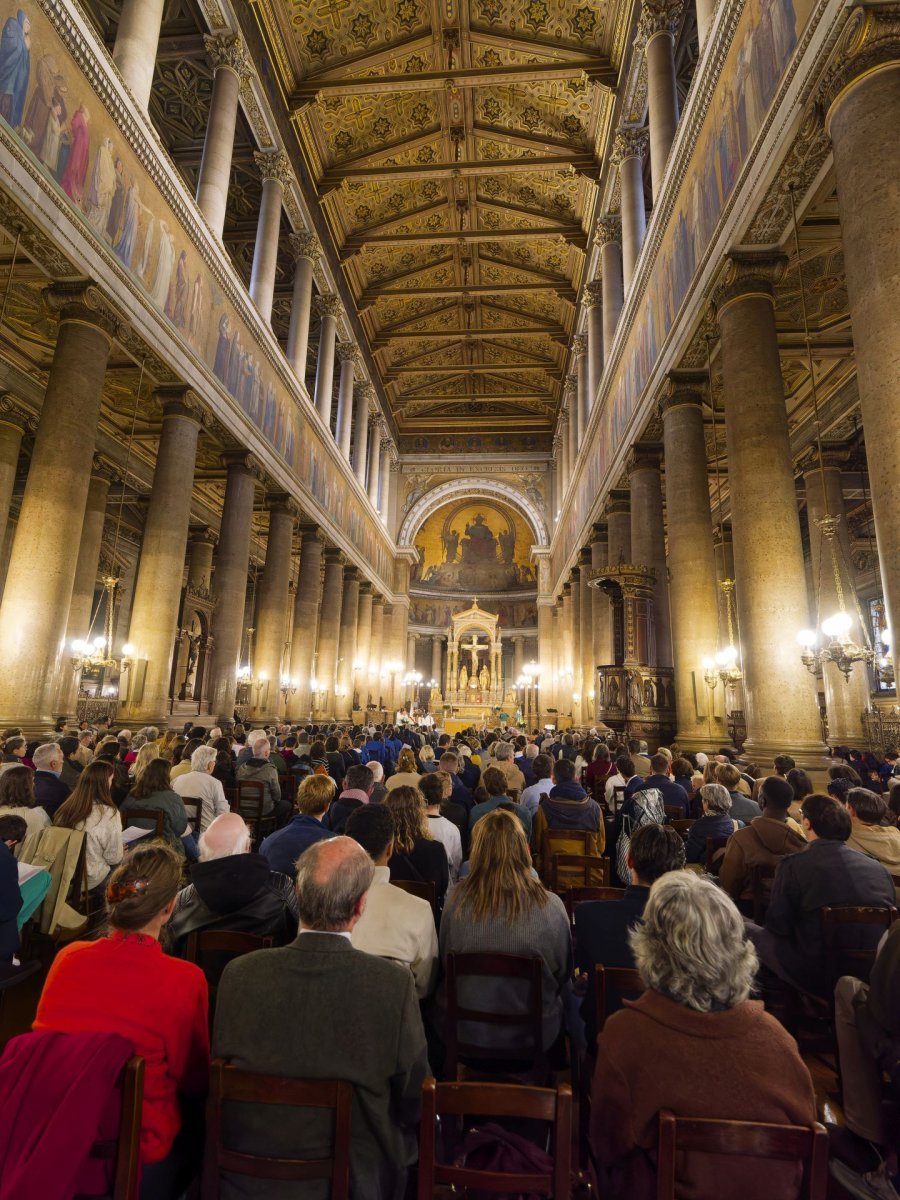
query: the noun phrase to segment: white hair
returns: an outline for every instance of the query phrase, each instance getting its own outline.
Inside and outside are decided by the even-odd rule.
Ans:
[[[191,769],[198,772],[205,773],[210,763],[216,760],[218,752],[211,746],[204,745],[199,747],[192,753],[190,761]]]
[[[251,743],[251,749],[254,757],[267,757],[271,749],[271,745],[267,736],[264,735]]]
[[[743,920],[733,902],[713,881],[687,870],[674,870],[660,877],[652,886],[642,920],[633,929],[630,936],[636,967],[646,987],[663,994],[686,1007],[703,1012],[735,1006],[749,997],[758,963],[757,955],[751,943],[745,939]]]
[[[58,743],[53,742],[39,745],[35,750],[32,756],[32,760],[36,769],[41,770],[49,769],[50,763],[56,760],[63,758],[63,753]]]
[[[540,748],[534,743],[530,743],[525,747],[524,754],[527,759],[533,759],[540,753]]]
[[[216,725],[209,731],[208,740],[210,743],[222,737],[222,729]]]
[[[252,747],[255,746],[256,742],[261,739],[268,739],[268,735],[266,729],[254,729],[256,730],[251,730],[247,737],[247,744]]]
[[[732,806],[732,800],[728,791],[721,783],[709,783],[700,788],[700,796],[706,803],[707,809],[712,812],[727,814]]]
[[[251,843],[250,831],[243,819],[236,813],[226,812],[215,818],[200,836],[198,844],[200,861],[204,862],[249,852]]]
[[[513,755],[513,748],[511,744],[507,742],[497,742],[492,748],[495,761],[506,761],[512,759]]]
[[[153,742],[159,739],[159,729],[154,726],[146,726],[141,731],[144,735],[147,741]]]
[[[382,764],[376,760],[373,760],[366,764],[373,776],[374,783],[380,783],[384,777],[384,770]]]

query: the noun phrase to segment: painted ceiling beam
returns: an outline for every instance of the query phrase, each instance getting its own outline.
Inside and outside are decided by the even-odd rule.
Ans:
[[[523,329],[511,328],[458,328],[448,329],[442,332],[424,332],[402,331],[391,333],[386,331],[369,340],[373,349],[381,349],[398,339],[419,340],[429,340],[481,338],[489,338],[501,339],[519,337],[568,338],[566,331],[560,325],[549,325],[541,327]]]
[[[340,250],[342,259],[352,256],[365,247],[381,245],[448,245],[513,240],[527,240],[560,238],[581,248],[587,246],[587,236],[581,226],[573,225],[563,228],[550,229],[533,227],[525,229],[479,229],[462,231],[401,233],[374,235],[350,235]]]
[[[488,67],[455,68],[412,74],[357,77],[351,76],[311,76],[301,81],[288,101],[289,107],[297,110],[323,94],[358,95],[375,95],[399,92],[439,91],[522,83],[528,85],[560,79],[581,79],[611,87],[616,83],[617,72],[608,59],[597,56],[569,61],[549,62]]]
[[[594,179],[599,178],[601,168],[592,154],[575,153],[568,155],[554,155],[542,157],[472,161],[433,164],[387,165],[343,169],[339,167],[331,168],[324,173],[320,185],[320,194],[338,188],[344,180],[353,182],[370,181],[397,181],[403,179],[433,179],[540,173],[547,171],[577,173]]]
[[[524,370],[541,370],[552,376],[559,376],[562,372],[555,362],[542,359],[524,363],[480,364],[458,364],[428,367],[419,365],[389,367],[383,374],[384,381],[391,381],[399,374],[415,374],[507,373],[520,372]]]
[[[455,295],[466,296],[489,295],[504,293],[521,293],[534,291],[547,292],[554,292],[561,298],[573,303],[576,298],[575,289],[564,284],[555,285],[548,283],[529,282],[510,284],[486,284],[450,285],[427,287],[382,290],[378,288],[370,288],[363,291],[357,303],[359,308],[369,307],[380,298],[400,298],[412,296],[444,296]]]
[[[533,392],[531,393],[470,393],[466,395],[435,395],[416,393],[406,394],[400,393],[394,402],[399,408],[407,403],[453,403],[477,401],[496,402],[555,403],[555,398],[552,393]]]

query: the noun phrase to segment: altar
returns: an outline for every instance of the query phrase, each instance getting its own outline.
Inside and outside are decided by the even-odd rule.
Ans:
[[[488,721],[503,700],[502,661],[502,639],[499,626],[499,616],[481,609],[476,598],[469,609],[453,615],[448,637],[448,649],[444,696],[445,704],[450,705],[453,717],[475,724]]]

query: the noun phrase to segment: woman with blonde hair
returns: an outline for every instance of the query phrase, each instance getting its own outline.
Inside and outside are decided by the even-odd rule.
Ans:
[[[445,967],[450,953],[483,953],[541,957],[543,988],[543,1050],[548,1051],[560,1040],[563,1029],[563,993],[573,972],[573,955],[569,920],[562,899],[545,889],[532,869],[530,852],[522,826],[513,813],[495,808],[474,825],[468,873],[454,888],[443,914],[440,933],[441,960]],[[523,1012],[522,983],[491,978],[462,980],[459,1002],[474,1009]],[[473,1025],[467,1039],[504,1049],[512,1048],[521,1037],[521,1026]],[[439,1014],[445,1007],[446,997],[443,983],[437,996]]]
[[[817,1115],[812,1081],[795,1042],[779,1022],[749,997],[757,966],[756,952],[745,938],[743,920],[730,898],[710,880],[689,871],[668,871],[652,885],[642,920],[630,933],[636,967],[647,991],[609,1018],[599,1040],[591,1113],[590,1145],[597,1169],[600,1194],[609,1200],[652,1200],[656,1195],[655,1163],[659,1112],[670,1109],[675,1116],[811,1126]],[[678,1195],[715,1196],[721,1200],[740,1200],[753,1195],[782,1200],[798,1195],[800,1165],[791,1162],[686,1153],[678,1164]]]
[[[407,787],[416,788],[420,778],[420,774],[417,769],[414,751],[406,746],[399,753],[395,773],[388,779],[386,785],[389,793],[399,787]]]
[[[131,767],[129,773],[131,779],[133,783],[137,782],[149,763],[161,757],[159,744],[155,742],[152,743],[148,742],[141,746]]]
[[[420,749],[418,753],[419,763],[423,773],[432,773],[438,769],[433,748],[429,745],[425,744]]]
[[[394,852],[388,863],[391,878],[424,882],[430,881],[435,884],[437,908],[441,909],[449,884],[449,866],[446,851],[442,843],[434,839],[428,827],[425,797],[417,787],[400,786],[388,792],[383,802],[390,810],[394,823]]]

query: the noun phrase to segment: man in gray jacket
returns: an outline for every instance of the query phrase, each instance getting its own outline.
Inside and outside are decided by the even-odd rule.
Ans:
[[[296,883],[301,926],[297,939],[287,947],[254,952],[233,961],[226,968],[218,990],[212,1052],[241,1069],[296,1078],[348,1080],[354,1087],[351,1139],[351,1194],[355,1200],[399,1200],[404,1194],[407,1170],[417,1155],[415,1124],[419,1119],[422,1080],[429,1074],[425,1036],[410,969],[354,949],[349,935],[363,913],[374,872],[372,861],[359,844],[345,836],[317,842],[298,859]],[[314,1110],[281,1110],[241,1103],[227,1106],[222,1119],[226,1144],[234,1150],[291,1157],[319,1157],[331,1151],[331,1116]],[[233,1183],[223,1171],[219,1187],[222,1200],[250,1197],[287,1200],[296,1195],[295,1184],[245,1178]],[[326,1183],[318,1193],[310,1183],[308,1196],[328,1196]]]

